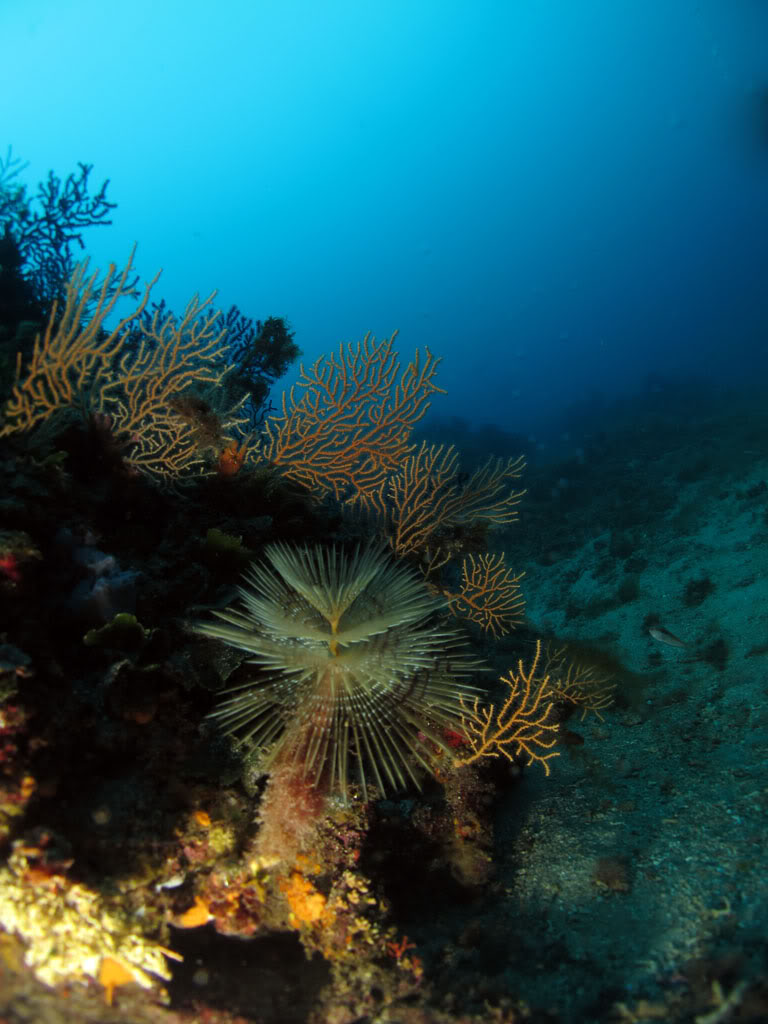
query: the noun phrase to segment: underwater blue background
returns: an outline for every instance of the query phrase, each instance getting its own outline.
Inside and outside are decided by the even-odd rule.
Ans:
[[[307,362],[369,330],[382,337],[399,327],[402,356],[425,344],[444,358],[439,383],[449,391],[438,412],[513,430],[540,431],[570,402],[643,390],[649,376],[700,375],[710,383],[762,384],[768,359],[768,5],[756,0],[598,0],[361,2],[292,0],[214,3],[136,0],[130,4],[4,0],[0,8],[3,145],[28,162],[22,180],[34,186],[51,168],[64,177],[81,161],[94,163],[93,185],[110,178],[109,198],[118,203],[113,226],[85,234],[95,264],[125,261],[134,240],[143,277],[165,268],[157,294],[178,310],[194,292],[218,290],[222,308],[236,302],[247,316],[287,316]]]

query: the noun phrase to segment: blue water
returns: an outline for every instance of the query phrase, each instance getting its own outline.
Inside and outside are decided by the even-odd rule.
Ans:
[[[287,0],[213,3],[137,0],[129,4],[4,0],[0,8],[2,145],[29,163],[22,180],[33,186],[52,168],[63,178],[81,161],[94,163],[93,183],[110,178],[110,198],[118,203],[113,226],[85,233],[95,265],[124,261],[134,240],[143,277],[165,268],[158,294],[180,309],[193,292],[218,289],[222,307],[235,303],[252,317],[286,316],[308,363],[344,340],[399,331],[403,356],[425,344],[442,357],[440,414],[522,431],[543,430],[569,403],[598,395],[609,398],[643,389],[648,377],[698,374],[711,381],[742,384],[765,378],[768,326],[768,4],[756,1],[551,0],[500,2]]]

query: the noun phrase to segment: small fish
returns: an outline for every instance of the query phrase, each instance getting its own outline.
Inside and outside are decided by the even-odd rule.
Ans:
[[[186,871],[183,870],[165,880],[156,883],[154,887],[156,891],[160,891],[164,889],[172,889],[181,885],[186,880]]]
[[[650,636],[658,641],[674,647],[682,648],[686,647],[686,643],[675,636],[670,632],[662,627],[658,626],[653,626],[648,628]]]

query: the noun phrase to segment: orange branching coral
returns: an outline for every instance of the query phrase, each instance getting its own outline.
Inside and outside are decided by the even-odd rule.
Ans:
[[[411,430],[429,408],[431,394],[443,391],[432,382],[440,361],[427,350],[423,359],[418,351],[402,373],[394,345],[396,333],[379,343],[369,333],[359,344],[340,345],[338,353],[318,359],[308,372],[302,365],[298,387],[305,389],[299,398],[295,386],[283,398],[283,414],[268,419],[258,453],[281,470],[285,476],[313,490],[317,496],[333,495],[337,500],[346,499],[367,505],[386,478],[414,448],[409,442]]]
[[[133,266],[133,251],[127,264],[119,274],[115,265],[111,265],[100,287],[97,286],[97,272],[87,277],[88,260],[79,263],[65,289],[64,307],[59,318],[58,303],[54,303],[44,334],[36,337],[32,358],[23,373],[21,351],[17,356],[16,382],[5,410],[6,423],[0,428],[0,437],[31,429],[77,403],[85,401],[105,377],[118,353],[128,327],[143,311],[159,274],[148,284],[138,305],[107,334],[102,327],[120,300],[134,294],[130,282]],[[88,314],[90,318],[87,324],[82,323]]]
[[[462,567],[462,586],[458,593],[444,592],[452,611],[478,624],[486,631],[497,637],[505,635],[520,622],[524,603],[519,584],[524,572],[516,575],[506,566],[504,553],[493,555],[484,553],[476,560],[471,554],[465,558]]]
[[[510,690],[499,709],[494,705],[483,706],[476,697],[471,707],[464,705],[462,727],[471,753],[455,762],[459,766],[471,764],[485,757],[496,757],[500,754],[511,761],[522,753],[530,761],[542,764],[548,776],[550,772],[549,760],[559,754],[552,749],[556,742],[557,724],[550,721],[553,705],[548,676],[536,676],[541,658],[541,642],[537,641],[535,654],[529,669],[525,669],[522,659],[518,663],[517,673],[511,668],[501,679]]]
[[[513,458],[490,457],[487,462],[473,472],[468,481],[462,485],[456,484],[452,506],[451,521],[458,523],[469,523],[479,519],[493,525],[505,525],[514,521],[518,514],[516,507],[526,491],[508,491],[509,482],[520,478],[525,467],[524,456]]]
[[[520,477],[525,465],[523,457],[512,459],[490,458],[485,464],[474,471],[466,482],[461,482],[458,469],[458,455],[453,446],[429,445],[424,442],[416,452],[408,454],[402,461],[397,472],[388,475],[374,492],[372,504],[381,519],[386,521],[388,540],[395,554],[400,557],[417,552],[427,552],[438,530],[480,522],[489,525],[509,524],[517,517],[517,505],[524,492],[509,490],[509,484]],[[441,563],[432,551],[429,555],[432,565]]]
[[[594,713],[598,719],[603,720],[601,712],[613,704],[616,685],[611,676],[595,667],[576,661],[569,660],[567,648],[563,647],[552,651],[547,651],[548,660],[546,670],[551,680],[550,685],[551,695],[557,700],[573,705],[581,711],[580,718],[583,722],[589,712]]]
[[[110,416],[118,443],[128,446],[124,458],[127,464],[140,472],[162,479],[176,479],[202,467],[201,430],[194,418],[180,413],[177,400],[191,389],[215,389],[221,385],[228,370],[220,362],[227,329],[219,327],[219,312],[211,308],[215,292],[202,302],[195,295],[178,321],[171,313],[162,318],[156,310],[150,325],[143,331],[138,348],[122,354],[110,380],[102,386],[98,401],[98,412]],[[241,403],[237,403],[217,418],[225,429],[239,422],[237,416]],[[210,438],[214,446],[218,438]]]
[[[207,403],[193,392],[200,389],[213,392],[222,382],[228,370],[221,362],[221,350],[226,331],[218,327],[219,315],[211,306],[214,295],[203,301],[193,297],[180,319],[156,311],[149,326],[140,328],[138,341],[125,344],[131,328],[144,310],[156,278],[147,285],[137,306],[108,333],[103,324],[120,299],[135,296],[131,282],[134,254],[120,273],[112,263],[100,286],[95,273],[87,277],[88,260],[79,263],[66,287],[61,317],[55,303],[44,334],[36,339],[32,357],[25,368],[18,358],[15,387],[5,409],[5,423],[0,429],[0,437],[32,429],[43,423],[55,429],[60,415],[75,412],[90,418],[110,434],[125,463],[135,471],[163,480],[175,480],[202,467],[204,447],[222,448],[227,442],[222,430],[238,423],[239,402],[221,414],[208,410],[205,438],[201,429],[201,415],[189,415],[192,407],[208,408]],[[215,422],[214,437],[208,437]]]
[[[404,459],[397,472],[384,479],[375,494],[374,506],[380,518],[388,524],[387,539],[395,555],[400,557],[426,548],[432,535],[450,517],[451,499],[454,494],[458,470],[458,454],[453,446],[431,446],[423,442],[418,450]]]

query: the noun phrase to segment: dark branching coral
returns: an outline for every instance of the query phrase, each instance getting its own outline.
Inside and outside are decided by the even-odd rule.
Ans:
[[[64,284],[72,275],[76,261],[75,251],[84,249],[82,234],[84,228],[112,223],[106,218],[116,204],[107,201],[106,194],[109,182],[105,181],[95,195],[91,195],[89,180],[93,165],[78,163],[79,170],[70,174],[63,180],[50,170],[47,180],[40,183],[34,196],[29,197],[26,187],[16,184],[15,179],[23,167],[9,149],[4,160],[0,160],[0,230],[5,250],[15,249],[24,280],[30,288],[39,307],[45,311],[62,292]]]
[[[11,229],[12,211],[20,209],[24,201],[24,188],[16,184],[14,179],[26,166],[13,157],[10,147],[5,158],[0,158],[0,242],[0,330],[3,336],[13,336],[19,324],[25,321],[34,321],[42,318],[42,311],[36,299],[33,286],[23,278],[23,258]]]
[[[194,630],[249,652],[262,674],[255,680],[239,688],[213,715],[227,731],[262,748],[264,770],[296,766],[309,785],[348,799],[351,784],[356,781],[365,799],[372,781],[381,792],[419,783],[418,767],[432,773],[451,753],[444,731],[461,729],[463,701],[477,693],[466,679],[478,665],[466,649],[461,635],[446,627],[438,614],[445,602],[431,595],[422,581],[376,546],[357,550],[351,556],[333,547],[295,548],[277,544],[266,549],[268,564],[255,564],[246,575],[247,586],[238,588],[243,608],[215,612],[219,623],[195,623]]]
[[[294,341],[294,333],[283,317],[269,317],[263,321],[255,321],[244,316],[235,305],[227,313],[221,315],[231,343],[232,360],[235,365],[230,382],[249,396],[252,410],[252,428],[259,424],[268,410],[266,402],[269,391],[276,380],[285,374],[288,367],[302,354]]]

